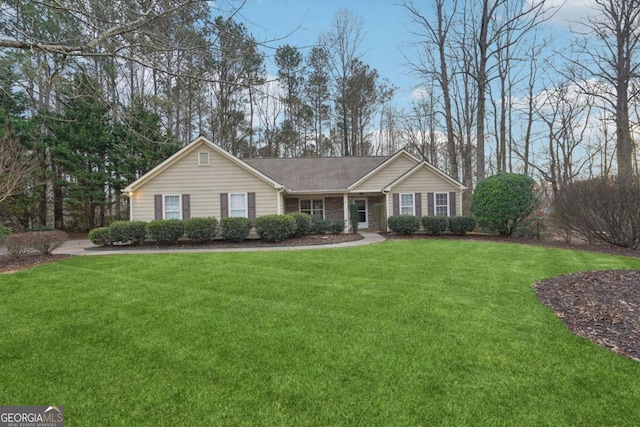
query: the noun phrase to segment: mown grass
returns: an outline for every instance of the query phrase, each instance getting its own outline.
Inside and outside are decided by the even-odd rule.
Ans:
[[[640,260],[577,252],[505,244],[431,240],[427,241],[392,241],[368,247],[300,252],[134,255],[75,258],[0,278],[0,404],[65,405],[66,426],[79,426],[348,425],[377,426],[410,425],[563,426],[640,425],[640,363],[618,356],[570,333],[551,311],[536,300],[531,284],[543,278],[581,270],[640,268]]]

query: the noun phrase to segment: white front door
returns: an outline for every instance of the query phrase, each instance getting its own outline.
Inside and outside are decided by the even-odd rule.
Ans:
[[[367,198],[363,199],[354,199],[354,203],[358,205],[358,229],[364,229],[368,228],[368,217],[367,202]]]

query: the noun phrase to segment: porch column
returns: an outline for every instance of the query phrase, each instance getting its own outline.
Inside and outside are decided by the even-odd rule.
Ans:
[[[348,193],[344,193],[343,196],[343,217],[345,225],[344,232],[348,234],[349,228],[349,204]]]

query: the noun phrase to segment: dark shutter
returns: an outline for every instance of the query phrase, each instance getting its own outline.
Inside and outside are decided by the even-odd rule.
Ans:
[[[450,192],[449,195],[449,215],[451,216],[455,216],[457,215],[456,202],[456,192]]]
[[[155,220],[162,220],[163,218],[163,196],[161,195],[154,195],[154,216]]]
[[[428,194],[427,192],[428,206],[428,216],[434,216],[434,193],[430,192]]]
[[[183,194],[182,197],[182,220],[186,220],[190,219],[190,195],[188,194]]]
[[[224,218],[228,217],[228,193],[221,193],[220,196],[220,218]]]
[[[256,219],[255,193],[253,192],[249,192],[248,194],[247,192],[248,210],[248,218],[252,221]]]
[[[400,211],[400,205],[399,194],[397,193],[393,193],[393,215],[399,215]]]
[[[414,197],[415,215],[416,217],[421,218],[422,216],[421,194],[421,193],[417,192],[419,193],[415,193]]]

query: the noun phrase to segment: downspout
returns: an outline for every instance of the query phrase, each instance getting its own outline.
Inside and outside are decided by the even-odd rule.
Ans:
[[[125,193],[129,200],[129,219],[130,221],[134,221],[133,212],[133,198],[134,194],[133,191],[128,191],[130,192]]]
[[[280,214],[284,214],[283,208],[282,205],[282,199],[281,194],[285,191],[285,187],[276,187],[277,193],[276,191],[277,199],[277,213]]]
[[[348,202],[349,193],[343,193],[343,218],[345,226],[343,232],[348,234],[349,230],[349,210],[348,212],[349,206],[349,200]]]

